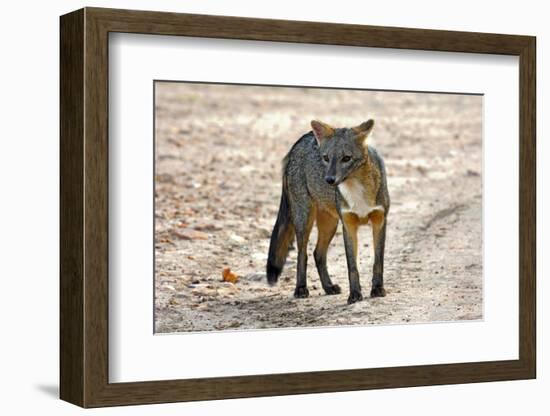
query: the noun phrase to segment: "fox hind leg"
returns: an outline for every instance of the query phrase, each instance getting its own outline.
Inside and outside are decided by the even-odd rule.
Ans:
[[[318,271],[322,286],[326,294],[329,295],[337,294],[341,293],[341,288],[337,285],[332,283],[327,268],[327,254],[328,248],[337,228],[338,223],[338,219],[329,214],[329,213],[318,208],[316,219],[318,234],[317,244],[314,253],[315,263]]]
[[[373,271],[372,286],[370,296],[373,297],[384,297],[386,294],[383,283],[383,269],[385,245],[386,233],[386,219],[384,213],[378,211],[370,215],[369,219],[371,220],[373,236],[373,242],[375,258],[374,260]]]
[[[307,247],[310,234],[313,224],[315,216],[315,206],[314,208],[310,202],[306,204],[302,204],[299,209],[296,210],[293,217],[298,253],[297,275],[296,288],[294,294],[295,298],[306,298],[310,295],[307,286]]]

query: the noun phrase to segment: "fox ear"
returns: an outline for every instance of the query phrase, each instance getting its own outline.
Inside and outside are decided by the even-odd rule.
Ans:
[[[369,119],[368,121],[362,123],[358,126],[351,129],[357,134],[360,135],[368,135],[372,130],[374,126],[374,121],[373,119]]]
[[[373,119],[369,119],[369,120],[360,124],[360,125],[353,128],[351,129],[355,132],[357,140],[359,140],[363,145],[366,144],[366,139],[367,137],[371,132],[374,126],[374,121]]]
[[[313,120],[311,122],[311,126],[316,139],[319,145],[326,139],[334,134],[334,128],[329,125],[319,121]]]

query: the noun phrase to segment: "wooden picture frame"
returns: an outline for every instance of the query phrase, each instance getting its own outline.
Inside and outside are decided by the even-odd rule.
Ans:
[[[61,111],[60,196],[60,394],[62,399],[83,407],[91,407],[342,391],[536,378],[536,152],[535,131],[536,125],[535,66],[536,42],[535,37],[523,36],[275,20],[92,8],[86,8],[62,16],[60,21]],[[298,373],[123,383],[110,383],[108,377],[108,107],[108,35],[115,32],[321,44],[509,55],[519,56],[520,183],[519,232],[519,359],[515,360]]]

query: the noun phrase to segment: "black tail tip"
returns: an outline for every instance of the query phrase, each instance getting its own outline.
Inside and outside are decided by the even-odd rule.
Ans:
[[[266,269],[266,273],[268,284],[272,286],[276,284],[280,275],[282,271],[282,268],[276,266],[268,262],[267,265]]]

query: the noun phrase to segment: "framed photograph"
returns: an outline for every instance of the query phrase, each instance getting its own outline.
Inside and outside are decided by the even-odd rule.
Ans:
[[[535,37],[525,36],[90,8],[61,16],[61,139],[60,398],[83,407],[92,407],[526,379],[536,378],[536,258]]]

